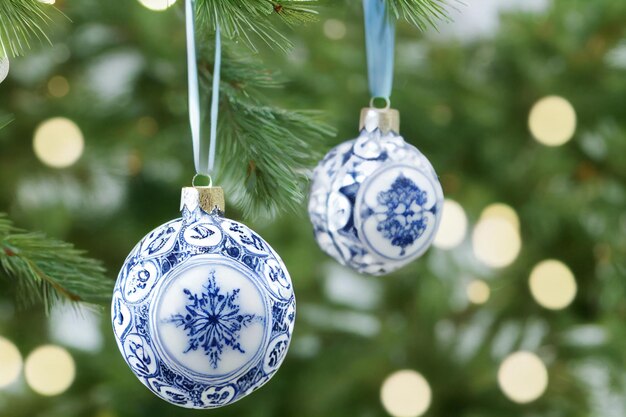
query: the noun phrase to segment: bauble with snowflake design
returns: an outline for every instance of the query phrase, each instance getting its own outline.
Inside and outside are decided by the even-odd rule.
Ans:
[[[191,187],[183,189],[181,205],[182,217],[166,223],[152,231],[137,244],[125,261],[115,286],[112,304],[113,331],[123,358],[140,381],[157,396],[178,406],[201,409],[214,408],[233,403],[264,385],[276,372],[285,358],[290,343],[295,317],[295,299],[290,277],[281,259],[265,240],[246,226],[222,216],[224,193],[217,187]]]
[[[404,266],[422,255],[431,245],[440,222],[443,203],[443,191],[433,167],[425,156],[415,147],[407,142],[397,133],[399,129],[399,115],[395,109],[365,108],[361,115],[361,133],[356,139],[342,143],[329,152],[314,171],[308,208],[316,239],[321,249],[339,262],[360,272],[375,275],[386,274]]]

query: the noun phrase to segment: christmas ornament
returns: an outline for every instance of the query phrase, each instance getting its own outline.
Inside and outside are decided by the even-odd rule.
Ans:
[[[392,81],[394,32],[393,25],[386,14],[384,0],[364,0],[371,97],[383,97],[388,105],[381,109],[373,106],[373,98],[370,107],[361,110],[360,137],[341,144],[329,152],[314,171],[308,208],[316,239],[321,249],[341,263],[363,273],[382,275],[402,267],[423,254],[432,243],[441,218],[443,192],[432,165],[417,148],[405,142],[399,134],[399,112],[388,107]]]
[[[361,135],[357,138],[341,144],[329,152],[315,170],[310,194],[309,214],[314,227],[316,240],[323,250],[341,263],[349,266],[360,272],[375,275],[385,274],[405,265],[423,254],[432,242],[439,223],[443,199],[443,193],[433,167],[422,153],[396,133],[398,116],[397,111],[368,108],[363,110]]]
[[[0,57],[0,83],[2,83],[6,78],[8,76],[9,70],[10,65],[8,57]]]
[[[280,257],[260,236],[244,225],[222,216],[223,196],[220,188],[212,187],[183,188],[181,203],[182,218],[170,221],[152,231],[137,244],[124,263],[115,286],[112,305],[113,327],[119,349],[131,369],[145,386],[158,396],[174,404],[189,408],[214,408],[234,402],[265,384],[278,369],[286,355],[294,325],[295,300],[290,277]]]
[[[243,224],[223,217],[224,195],[221,187],[183,187],[181,203],[182,217],[158,227],[141,240],[128,256],[119,274],[112,301],[113,328],[119,349],[130,368],[144,385],[161,398],[173,404],[188,408],[214,408],[233,403],[264,385],[276,372],[285,358],[290,342],[295,320],[295,299],[290,277],[281,259],[265,240]],[[201,150],[209,150],[206,158],[200,158],[200,112],[196,60],[193,0],[186,0],[190,116],[196,173],[210,177],[214,165],[221,56],[219,26],[216,32],[216,55],[213,82],[210,143]]]

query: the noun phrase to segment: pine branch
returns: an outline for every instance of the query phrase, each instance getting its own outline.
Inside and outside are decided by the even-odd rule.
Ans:
[[[55,301],[64,300],[94,304],[105,304],[109,302],[113,283],[108,278],[100,262],[84,256],[84,252],[76,249],[71,244],[48,238],[40,233],[31,233],[15,228],[5,214],[0,213],[0,272],[16,285],[21,302],[27,305],[42,301],[48,312]]]
[[[285,210],[295,210],[305,198],[304,190],[308,171],[322,156],[320,143],[327,137],[334,134],[333,129],[322,121],[320,113],[311,111],[285,110],[264,103],[259,89],[280,88],[283,84],[278,74],[262,68],[257,60],[224,54],[223,75],[221,86],[221,99],[218,149],[220,162],[219,176],[228,193],[229,198],[242,210],[246,218],[270,218]],[[203,65],[203,86],[210,90],[211,75],[208,69],[212,65]]]
[[[307,179],[307,172],[322,155],[316,150],[322,138],[333,134],[333,129],[321,122],[319,113],[304,111],[289,111],[266,105],[258,89],[282,87],[277,74],[266,71],[257,62],[239,57],[225,56],[221,90],[226,99],[222,104],[219,130],[220,144],[218,151],[221,163],[219,169],[221,181],[229,190],[229,196],[242,211],[245,217],[260,217],[271,218],[281,211],[295,209],[304,199],[303,185]],[[284,49],[290,46],[289,40],[274,27],[275,19],[291,25],[315,20],[317,13],[308,6],[317,0],[286,0],[282,1],[254,0],[243,2],[235,0],[197,0],[197,16],[202,30],[209,33],[219,24],[223,35],[227,38],[241,40],[254,49],[252,34],[271,45]],[[445,0],[388,0],[392,16],[405,19],[423,29],[430,25],[435,26],[435,19],[447,17],[443,6]],[[205,63],[203,72],[205,90],[210,91],[212,65]]]
[[[273,26],[278,22],[282,22],[288,25],[295,25],[317,20],[317,11],[310,7],[316,0],[197,0],[197,16],[201,28],[209,32],[213,32],[218,22],[222,33],[228,39],[240,40],[255,50],[254,37],[258,38],[269,45],[285,50],[291,46],[289,39]]]
[[[9,55],[15,56],[22,55],[25,51],[31,47],[30,43],[32,39],[44,40],[50,42],[43,28],[51,21],[49,13],[50,7],[36,0],[0,0],[0,56]]]
[[[448,14],[445,8],[447,3],[446,0],[386,0],[390,11],[395,18],[407,20],[411,24],[416,26],[421,30],[425,30],[431,27],[436,28],[437,24],[437,20],[449,20]]]

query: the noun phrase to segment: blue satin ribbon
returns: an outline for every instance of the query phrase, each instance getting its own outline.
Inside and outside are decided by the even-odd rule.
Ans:
[[[385,0],[363,0],[365,23],[365,32],[367,56],[369,87],[372,98],[383,98],[388,101],[391,95],[393,80],[395,33],[395,25],[394,20],[389,17],[387,12]]]
[[[186,0],[186,28],[187,50],[189,112],[195,167],[197,175],[210,176],[214,169],[215,159],[219,97],[220,74],[221,68],[221,38],[219,25],[216,26],[215,51],[210,122],[210,141],[208,145],[208,155],[204,155],[207,151],[207,147],[201,140],[201,114],[195,35],[195,0]]]

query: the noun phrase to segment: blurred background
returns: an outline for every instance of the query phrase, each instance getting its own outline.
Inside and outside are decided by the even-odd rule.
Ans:
[[[112,334],[108,312],[57,306],[48,317],[41,306],[22,308],[15,303],[13,284],[0,279],[0,416],[23,417],[225,416],[371,417],[464,416],[626,417],[626,8],[624,0],[466,0],[451,7],[452,21],[424,33],[402,22],[398,26],[393,106],[402,112],[401,133],[430,159],[439,175],[447,198],[442,226],[432,249],[420,260],[389,277],[377,278],[357,275],[324,256],[314,242],[304,208],[268,223],[245,218],[282,256],[292,276],[298,302],[297,322],[289,356],[274,379],[258,392],[227,408],[202,412],[179,409],[156,398],[136,380],[119,353]],[[111,281],[134,243],[155,227],[177,216],[180,188],[191,181],[193,166],[187,111],[185,43],[181,0],[163,11],[159,0],[64,0],[55,3],[70,19],[57,15],[48,30],[53,45],[39,44],[24,57],[12,59],[8,78],[0,84],[0,115],[13,115],[14,121],[0,131],[0,206],[18,226],[69,241],[105,262]],[[286,89],[268,90],[267,99],[287,108],[324,110],[325,120],[339,131],[322,149],[357,136],[359,110],[368,103],[361,1],[325,2],[318,22],[286,32],[295,46],[287,53],[260,45],[257,54],[267,68],[281,71],[288,82]],[[241,213],[231,204],[228,217],[241,219]],[[230,45],[252,55],[245,46]]]

